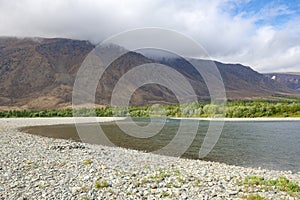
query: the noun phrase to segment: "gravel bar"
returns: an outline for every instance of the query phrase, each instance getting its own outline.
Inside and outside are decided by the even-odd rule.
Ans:
[[[19,118],[15,119],[0,119],[0,146],[1,150],[0,165],[0,199],[87,199],[195,199],[246,199],[252,195],[258,195],[267,199],[299,199],[294,195],[281,191],[274,186],[270,189],[266,189],[260,185],[249,186],[242,183],[246,176],[260,176],[266,179],[273,179],[283,176],[300,184],[300,173],[294,173],[287,171],[276,171],[257,168],[249,168],[227,165],[222,163],[193,160],[164,156],[116,147],[109,147],[98,145],[94,145],[65,140],[42,137],[21,132],[17,129],[25,126],[75,123],[73,118]],[[116,118],[98,118],[98,121],[107,121],[116,120]],[[88,121],[87,117],[83,121]]]

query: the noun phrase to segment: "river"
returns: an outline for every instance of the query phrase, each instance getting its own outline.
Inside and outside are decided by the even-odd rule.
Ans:
[[[255,121],[248,121],[246,122],[225,122],[221,135],[217,143],[211,152],[203,159],[205,160],[221,162],[240,166],[253,167],[258,167],[277,170],[289,170],[295,172],[300,172],[300,122],[295,121],[291,122],[287,121],[280,122],[276,121],[261,122]],[[180,125],[180,120],[172,119],[168,119],[160,132],[152,137],[146,138],[137,138],[124,133],[115,122],[109,122],[101,123],[101,127],[110,141],[117,146],[145,151],[149,152],[161,149],[169,143],[175,135]],[[40,126],[23,128],[23,131],[34,134],[50,137],[68,139],[72,139],[77,141],[81,141],[74,124],[69,125],[62,125]],[[198,129],[196,136],[186,152],[181,156],[186,158],[197,159],[203,139],[207,132],[209,121],[184,120],[182,125],[187,127],[197,123]],[[144,127],[148,125],[149,119],[135,119],[135,124]],[[99,126],[99,124],[81,124],[80,126],[87,129],[93,126]],[[126,121],[126,120],[118,123],[129,126],[134,123]],[[155,123],[161,123],[158,119]]]

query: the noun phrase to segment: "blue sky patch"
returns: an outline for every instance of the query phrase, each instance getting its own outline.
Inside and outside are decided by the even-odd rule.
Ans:
[[[238,2],[234,1],[230,2],[229,8],[228,12],[233,16],[237,16],[238,15],[244,18],[252,18],[257,26],[264,25],[271,25],[275,27],[286,23],[294,18],[300,17],[300,0],[274,0],[276,1],[268,0],[251,0],[249,1],[244,1]]]

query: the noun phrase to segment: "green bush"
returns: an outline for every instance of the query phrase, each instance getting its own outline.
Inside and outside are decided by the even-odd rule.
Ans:
[[[25,117],[72,117],[74,112],[75,116],[89,117],[91,116],[106,117],[110,117],[114,116],[123,117],[129,116],[134,117],[147,117],[155,115],[164,114],[169,117],[210,117],[215,116],[217,117],[224,113],[226,117],[235,118],[240,117],[238,118],[269,117],[300,117],[300,99],[293,99],[293,101],[288,101],[270,101],[266,100],[264,101],[260,100],[252,101],[233,101],[229,102],[225,105],[208,104],[204,104],[197,102],[189,103],[180,105],[176,104],[170,105],[161,105],[153,108],[150,106],[132,106],[128,108],[128,110],[122,107],[106,107],[93,109],[89,108],[82,108],[74,110],[70,109],[58,110],[22,110],[0,111],[0,118]]]

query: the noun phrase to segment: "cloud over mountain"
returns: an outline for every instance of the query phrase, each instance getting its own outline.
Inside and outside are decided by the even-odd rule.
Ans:
[[[128,0],[124,1],[110,0],[79,0],[75,1],[69,0],[62,1],[56,0],[43,0],[39,1],[31,0],[0,0],[0,35],[25,37],[26,36],[53,37],[64,37],[76,39],[87,39],[96,43],[112,35],[128,29],[147,27],[159,27],[171,29],[181,32],[193,38],[204,47],[212,58],[225,62],[236,62],[251,66],[260,72],[273,71],[300,71],[300,1],[271,1],[245,0],[234,1],[230,0],[223,1],[219,0],[208,1],[200,0],[183,1],[177,0],[168,1],[158,0]]]

